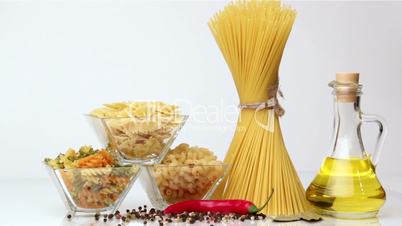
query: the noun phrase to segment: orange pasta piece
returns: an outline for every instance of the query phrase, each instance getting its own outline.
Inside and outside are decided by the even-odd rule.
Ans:
[[[89,156],[88,156],[77,161],[79,169],[80,168],[95,168],[108,166],[113,164],[113,160],[109,153],[105,150],[102,150],[97,153],[93,155]]]

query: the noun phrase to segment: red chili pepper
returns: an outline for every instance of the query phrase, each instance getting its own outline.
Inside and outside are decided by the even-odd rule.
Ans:
[[[273,194],[273,189],[266,203],[263,206],[259,208],[253,203],[249,201],[243,200],[191,200],[180,202],[169,206],[162,212],[165,214],[179,214],[185,212],[206,212],[227,214],[229,213],[246,214],[250,214],[257,213],[263,209],[267,205]]]

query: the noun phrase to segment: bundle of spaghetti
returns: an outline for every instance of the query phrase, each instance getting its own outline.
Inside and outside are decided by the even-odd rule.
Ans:
[[[228,176],[215,193],[213,198],[230,199],[246,199],[252,201],[258,205],[262,205],[268,198],[273,188],[274,192],[273,197],[262,212],[274,216],[301,216],[310,209],[306,199],[304,190],[289,156],[284,143],[277,114],[267,108],[260,110],[245,107],[241,109],[235,134],[224,161],[232,166]],[[281,5],[280,1],[249,0],[251,1],[237,1],[230,3],[210,20],[209,26],[231,71],[240,100],[240,105],[259,103],[263,103],[272,98],[267,91],[271,87],[276,87],[278,83],[278,71],[282,55],[296,15],[295,11],[290,8]],[[268,130],[262,125],[274,124],[273,130]]]

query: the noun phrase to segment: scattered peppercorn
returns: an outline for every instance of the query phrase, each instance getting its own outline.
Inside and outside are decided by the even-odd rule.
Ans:
[[[71,219],[72,217],[71,213],[70,215],[69,213],[67,216],[68,219]]]
[[[105,222],[114,218],[122,221],[116,226],[122,226],[125,222],[129,222],[132,220],[141,220],[145,226],[150,222],[157,221],[159,226],[163,226],[168,223],[173,223],[185,222],[190,224],[194,224],[198,221],[207,223],[207,225],[214,226],[214,224],[225,223],[232,221],[239,221],[243,222],[246,220],[263,220],[267,217],[261,213],[252,213],[241,215],[243,214],[233,213],[224,214],[213,212],[185,212],[178,214],[164,214],[163,211],[152,208],[147,212],[146,205],[142,206],[138,207],[138,210],[134,209],[131,210],[127,209],[125,214],[120,213],[118,210],[113,214],[109,214],[103,215],[104,217],[103,221]],[[100,214],[95,214],[95,219],[99,221]]]

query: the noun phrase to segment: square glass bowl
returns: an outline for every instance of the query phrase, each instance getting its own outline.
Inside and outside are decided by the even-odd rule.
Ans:
[[[61,169],[54,169],[46,164],[46,167],[56,186],[57,187],[69,213],[75,214],[78,213],[84,213],[91,214],[98,213],[103,214],[115,212],[125,197],[140,173],[140,167],[136,165],[130,166],[109,167],[99,168],[83,168]]]
[[[189,116],[183,115],[172,115],[170,119],[162,118],[148,118],[126,117],[104,118],[99,118],[91,115],[87,115],[90,123],[102,144],[115,152],[119,161],[126,164],[154,164],[160,162],[168,152],[170,147],[181,129]]]
[[[174,166],[161,164],[147,165],[143,166],[143,170],[140,177],[140,180],[153,206],[159,209],[165,209],[168,205],[187,200],[192,200],[209,199],[217,187],[226,175],[229,169],[227,164],[221,163],[215,163],[213,164],[198,164],[180,165]]]

